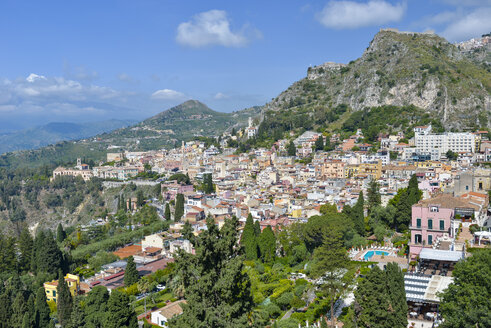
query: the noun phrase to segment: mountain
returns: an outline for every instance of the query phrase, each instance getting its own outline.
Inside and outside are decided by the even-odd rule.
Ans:
[[[196,100],[190,100],[166,110],[137,124],[107,132],[101,133],[86,139],[59,142],[39,149],[22,151],[16,151],[0,155],[0,167],[38,166],[40,165],[60,163],[72,161],[78,157],[84,157],[96,160],[103,160],[108,151],[120,149],[135,151],[142,151],[172,147],[184,140],[189,140],[195,137],[208,137],[221,135],[225,130],[246,125],[249,117],[256,117],[261,111],[262,107],[254,107],[230,113],[217,112],[211,109],[204,104]],[[55,127],[55,130],[66,130],[62,127]]]
[[[341,105],[346,105],[352,111],[359,111],[365,108],[387,105],[402,106],[412,105],[441,120],[447,129],[459,129],[476,128],[480,126],[490,126],[491,108],[491,69],[485,60],[476,59],[444,39],[434,34],[426,33],[400,32],[393,29],[385,29],[378,32],[361,57],[347,64],[342,64],[329,62],[321,65],[309,68],[305,78],[295,83],[265,106],[265,111],[287,111],[307,113],[312,116],[317,112],[327,112]],[[487,58],[488,48],[481,48],[480,58]]]
[[[119,128],[131,125],[135,121],[123,120],[107,120],[98,122],[80,123],[54,122],[28,129],[18,131],[11,133],[0,135],[0,154],[11,151],[32,149],[41,147],[61,141],[68,140],[73,140],[80,139],[96,135],[104,132],[108,132]]]

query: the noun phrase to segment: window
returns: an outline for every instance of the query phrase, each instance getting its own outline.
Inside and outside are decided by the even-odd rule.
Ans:
[[[445,230],[445,224],[444,220],[440,220],[440,230]]]
[[[437,206],[434,206],[430,207],[430,212],[439,212],[439,210]]]
[[[53,290],[52,293],[53,293],[53,297],[56,297],[56,291]]]
[[[433,224],[432,219],[428,219],[428,229],[433,229]]]
[[[422,242],[422,236],[420,234],[416,234],[415,237],[415,241],[414,239],[415,244],[421,244]]]
[[[483,183],[481,182],[479,182],[479,190],[482,190],[483,188]]]
[[[417,228],[421,228],[421,218],[417,218],[416,223]]]
[[[428,235],[428,245],[432,245],[432,241],[433,237],[432,239],[433,236],[432,235]]]

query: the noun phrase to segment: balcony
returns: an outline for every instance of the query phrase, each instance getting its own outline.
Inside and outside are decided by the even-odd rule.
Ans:
[[[449,228],[445,229],[441,229],[438,227],[433,226],[432,228],[427,227],[429,226],[421,225],[422,226],[409,225],[409,229],[412,230],[423,230],[435,232],[449,232],[450,230]]]

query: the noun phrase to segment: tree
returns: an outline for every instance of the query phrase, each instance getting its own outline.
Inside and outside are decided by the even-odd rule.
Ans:
[[[355,308],[357,312],[358,324],[365,327],[382,327],[386,328],[399,327],[407,327],[407,305],[404,286],[404,277],[402,272],[396,263],[389,263],[384,271],[380,270],[377,266],[373,268],[359,284],[357,290],[355,290]]]
[[[40,235],[40,239],[38,243],[34,243],[35,256],[34,260],[37,261],[35,265],[37,272],[44,272],[53,274],[57,272],[61,269],[63,269],[64,262],[64,258],[62,253],[50,230],[46,230],[43,234]]]
[[[69,323],[71,315],[72,309],[73,299],[67,284],[61,271],[60,270],[57,289],[57,301],[56,299],[57,307],[57,311],[58,319],[62,327],[65,327]]]
[[[85,312],[82,310],[79,299],[75,299],[70,319],[70,321],[67,325],[67,327],[72,328],[77,328],[84,327],[85,325]]]
[[[342,237],[341,233],[336,229],[326,229],[324,232],[324,241],[321,247],[316,249],[313,256],[315,260],[312,272],[315,277],[321,277],[324,283],[323,287],[326,289],[330,296],[330,304],[331,324],[334,328],[334,304],[337,294],[344,288],[342,280],[343,276],[343,269],[347,268],[349,261],[347,253],[343,246]]]
[[[376,206],[379,206],[381,203],[381,196],[379,190],[379,186],[377,182],[373,178],[370,182],[368,192],[367,198],[368,206],[368,213],[371,213],[372,209]]]
[[[11,327],[10,322],[12,313],[11,304],[12,303],[10,298],[8,294],[4,292],[0,294],[0,328],[9,328]]]
[[[183,228],[181,232],[181,234],[183,238],[188,240],[192,243],[194,244],[194,237],[193,230],[192,226],[189,221],[186,220],[185,224],[184,222]]]
[[[446,156],[450,161],[454,161],[458,159],[458,154],[449,149],[446,153]]]
[[[103,328],[137,328],[138,326],[136,314],[130,305],[130,301],[128,296],[124,293],[117,290],[113,290],[111,294],[108,301],[107,306],[107,310],[103,326]]]
[[[290,142],[287,147],[287,152],[288,156],[296,156],[296,147],[294,143],[292,142],[294,141],[290,141]]]
[[[86,316],[85,320],[86,322],[86,328],[97,328],[101,327],[104,323],[107,310],[107,303],[109,299],[109,294],[107,289],[103,286],[96,286],[90,291],[85,299],[85,304],[84,308]]]
[[[254,222],[251,214],[249,212],[243,231],[241,238],[241,244],[244,248],[245,254],[246,259],[251,260],[256,260],[258,256],[258,247],[255,230],[254,229]]]
[[[366,235],[365,234],[364,213],[364,198],[362,190],[359,195],[358,199],[355,205],[352,209],[351,215],[356,231],[362,236]]]
[[[33,240],[27,228],[23,228],[21,232],[18,243],[19,252],[18,265],[20,272],[25,272],[29,271],[30,267],[32,254],[33,250]]]
[[[169,203],[166,203],[165,207],[165,211],[164,216],[166,220],[171,220],[171,214],[170,207]]]
[[[377,266],[375,266],[358,285],[358,288],[354,291],[355,297],[355,309],[358,309],[357,316],[357,322],[360,327],[393,327],[386,323],[389,309],[389,300],[386,288],[385,276],[382,270]]]
[[[324,149],[324,138],[321,134],[316,140],[314,145],[314,149],[315,151],[319,151]]]
[[[132,210],[132,201],[130,196],[128,199],[128,203],[127,208],[126,210],[130,212],[132,212],[133,208]]]
[[[56,236],[57,242],[61,244],[66,238],[66,232],[65,232],[61,223],[59,223],[57,227],[57,234]]]
[[[144,198],[143,191],[139,189],[137,192],[137,201],[136,203],[138,207],[139,207],[143,206],[145,202],[144,203]]]
[[[213,183],[212,178],[212,174],[210,173],[206,174],[204,174],[203,179],[203,186],[202,186],[204,194],[211,194],[215,192],[215,186]]]
[[[26,302],[24,296],[23,292],[18,292],[16,296],[12,305],[12,314],[10,322],[12,327],[15,328],[20,328],[22,327],[23,317],[27,310]]]
[[[470,257],[457,263],[452,274],[454,280],[442,294],[441,297],[440,309],[445,321],[445,327],[491,327],[491,249],[484,249],[476,252]]]
[[[172,318],[170,322],[170,327],[213,327],[217,328],[228,327],[244,327],[249,326],[249,315],[253,308],[254,304],[250,290],[250,282],[248,274],[244,270],[243,258],[240,247],[237,247],[237,234],[238,222],[237,218],[227,219],[220,231],[212,218],[208,217],[207,222],[207,229],[199,235],[195,255],[179,251],[175,263],[176,267],[175,276],[173,283],[177,289],[183,289],[187,304],[182,305],[184,311],[182,315]]]
[[[125,286],[129,286],[134,284],[138,282],[139,278],[139,276],[133,256],[129,256],[127,259],[127,264],[125,270],[124,278],[124,282]]]
[[[50,310],[47,301],[44,288],[40,287],[36,292],[36,296],[34,310],[34,323],[36,328],[41,328],[48,327],[51,321],[50,318]]]
[[[0,273],[7,272],[12,272],[17,271],[17,262],[16,253],[15,240],[13,237],[5,236],[0,235]]]
[[[162,192],[161,184],[160,182],[154,186],[153,191],[154,196],[158,198],[161,196]]]
[[[258,243],[262,260],[265,262],[271,262],[274,260],[276,253],[276,238],[272,229],[269,225],[261,232],[261,234],[258,239]]]
[[[391,325],[388,327],[407,327],[407,317],[408,309],[405,290],[404,279],[404,274],[396,263],[392,262],[393,263],[388,263],[385,270],[387,290],[389,294],[389,301],[390,305],[387,322]]]
[[[179,193],[178,195],[177,193],[176,199],[175,210],[174,221],[179,221],[182,217],[184,214],[184,195]]]
[[[411,206],[415,204],[421,199],[422,193],[419,189],[418,184],[417,178],[415,174],[413,174],[410,179],[409,182],[407,190],[407,196],[410,207]]]

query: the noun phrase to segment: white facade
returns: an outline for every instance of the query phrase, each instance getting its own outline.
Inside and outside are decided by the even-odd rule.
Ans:
[[[468,152],[475,153],[476,137],[473,133],[455,133],[433,134],[426,132],[415,132],[415,147],[418,153],[432,153],[438,152],[440,156],[445,154],[449,150],[457,153]]]

